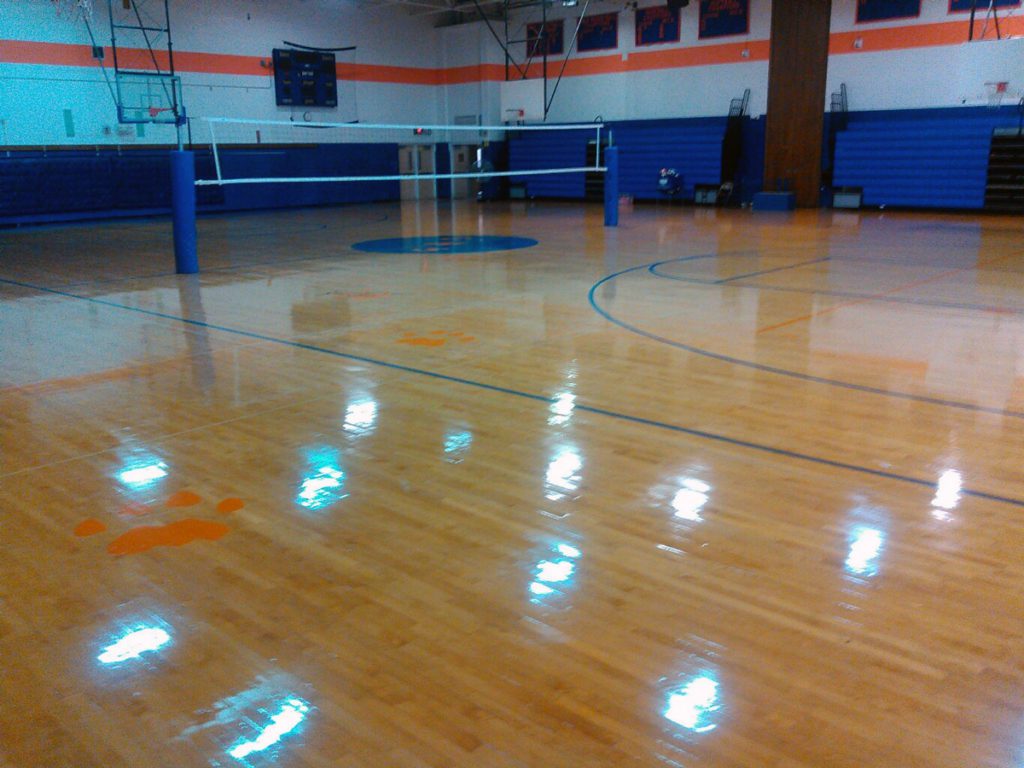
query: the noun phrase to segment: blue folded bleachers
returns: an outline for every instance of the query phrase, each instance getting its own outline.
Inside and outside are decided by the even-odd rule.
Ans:
[[[993,130],[997,127],[1012,125],[1015,117],[1012,110],[991,110],[984,108],[946,109],[851,113],[847,129],[837,134],[833,184],[837,186],[862,187],[864,205],[979,209],[983,207],[989,151]]]
[[[587,146],[589,141],[595,138],[596,130],[522,131],[509,134],[509,171],[524,171],[587,166]],[[510,181],[515,184],[525,184],[529,195],[534,196],[583,199],[585,190],[585,173],[513,176]]]
[[[689,200],[693,197],[695,184],[719,184],[721,180],[722,147],[726,129],[727,118],[707,118],[619,123],[611,125],[614,141],[620,151],[620,191],[637,199],[656,199],[663,196],[656,189],[661,168],[673,168],[681,175],[683,187],[682,197]]]
[[[639,199],[655,199],[661,196],[656,188],[661,168],[675,168],[683,177],[683,197],[692,199],[695,184],[716,184],[720,183],[722,147],[727,121],[725,117],[667,120],[629,121],[606,123],[601,135],[611,137],[620,152],[620,191]],[[594,130],[521,132],[509,137],[510,171],[583,166],[587,165],[587,143],[595,138]],[[584,198],[585,180],[583,173],[512,177],[513,183],[524,183],[530,196],[572,198]]]

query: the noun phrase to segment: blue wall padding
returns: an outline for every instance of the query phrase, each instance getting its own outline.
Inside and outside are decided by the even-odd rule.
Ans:
[[[445,143],[436,144],[435,151],[435,172],[438,174],[446,174],[452,172],[450,145]],[[451,199],[452,195],[452,180],[448,179],[438,179],[436,182],[436,193],[438,199]]]
[[[171,207],[170,154],[168,149],[122,150],[101,148],[87,150],[12,152],[10,157],[0,158],[0,222],[5,224],[97,218],[102,216],[169,213]],[[279,148],[221,149],[221,161],[225,177],[359,175],[393,175],[398,173],[398,144],[333,144]],[[197,188],[199,210],[207,212],[396,200],[400,197],[399,182],[372,182],[241,185]],[[215,169],[210,151],[196,151],[196,178],[213,178]]]
[[[1015,107],[992,109],[981,107],[848,113],[847,128],[837,135],[833,185],[863,187],[865,205],[978,209],[982,207],[992,129],[1018,125]],[[0,158],[0,224],[55,221],[137,214],[167,214],[170,210],[170,170],[168,149],[119,150],[114,147],[84,150],[12,151]],[[672,166],[682,173],[686,197],[692,197],[695,183],[718,184],[726,117],[645,121],[624,121],[605,124],[602,135],[612,134],[620,152],[620,191],[640,199],[656,199],[658,170]],[[225,176],[393,175],[398,173],[397,144],[331,144],[282,147],[264,146],[221,150]],[[396,200],[401,196],[398,181],[378,182],[241,185],[197,188],[198,210],[206,212]],[[523,170],[586,165],[587,144],[595,130],[509,133],[509,142],[492,142],[484,151],[497,169]],[[745,119],[738,196],[746,202],[762,187],[765,119]],[[583,199],[585,190],[584,173],[515,178],[534,196]],[[214,176],[210,151],[196,151],[197,178]],[[504,182],[497,181],[487,186],[496,194]]]
[[[850,113],[847,128],[837,134],[833,186],[863,187],[863,204],[867,206],[891,205],[896,206],[973,209],[983,208],[991,138],[994,128],[1016,126],[1016,114],[1014,108],[952,108],[941,109]]]
[[[766,136],[765,131],[766,121],[763,117],[755,119],[744,119],[742,130],[742,152],[740,162],[739,176],[734,196],[744,203],[750,203],[757,192],[761,191],[763,187],[764,163],[766,144]]]

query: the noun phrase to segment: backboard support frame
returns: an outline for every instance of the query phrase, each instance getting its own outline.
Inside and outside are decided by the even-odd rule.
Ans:
[[[187,117],[182,97],[181,78],[175,73],[173,43],[170,19],[169,0],[107,0],[114,79],[114,91],[118,122],[124,124],[153,124],[174,125],[177,130],[179,149],[182,145],[182,127],[186,125]],[[115,13],[115,2],[120,6]]]

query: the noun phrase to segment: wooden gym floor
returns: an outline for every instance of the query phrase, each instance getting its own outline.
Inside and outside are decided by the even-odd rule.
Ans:
[[[1018,219],[807,211],[793,215],[655,207],[624,213],[619,230],[602,229],[596,206],[422,203],[229,216],[200,221],[202,276],[174,277],[166,221],[0,231],[0,765],[81,768],[123,766],[1011,766],[1024,759],[1024,244]],[[479,253],[368,253],[351,247],[362,240],[436,235],[516,235],[538,240],[535,247]]]

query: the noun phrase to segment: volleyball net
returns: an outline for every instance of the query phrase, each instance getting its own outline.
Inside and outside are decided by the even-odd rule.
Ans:
[[[248,185],[354,184],[358,193],[345,199],[396,200],[405,197],[408,189],[419,199],[421,186],[447,180],[454,185],[462,180],[484,184],[493,179],[529,184],[530,180],[577,174],[601,179],[604,195],[604,225],[618,226],[618,156],[602,123],[546,125],[442,125],[343,123],[205,117],[190,120],[190,145],[211,148],[197,179],[195,154],[191,151],[172,152],[171,171],[175,258],[178,273],[194,273],[199,271],[196,220],[196,188]],[[508,142],[509,167],[496,167],[497,158],[507,154],[490,151],[497,142]]]
[[[196,186],[284,183],[422,181],[526,177],[562,174],[607,172],[602,155],[603,123],[517,126],[384,124],[281,121],[212,117],[193,120],[192,144],[208,144],[212,151],[214,176],[196,179]],[[543,134],[571,132],[586,134],[586,143],[594,148],[586,157],[568,159],[545,152],[539,157],[529,157],[516,169],[495,168],[482,148],[490,143],[504,141],[511,135]],[[260,145],[266,149],[301,146],[323,148],[317,155],[280,155],[280,163],[255,167],[246,151]],[[431,149],[440,145],[468,148],[472,155],[469,169],[453,170],[450,154],[444,171],[435,154],[415,151],[418,146]]]

